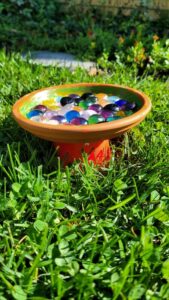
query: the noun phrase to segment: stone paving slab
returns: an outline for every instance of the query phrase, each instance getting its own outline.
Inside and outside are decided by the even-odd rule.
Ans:
[[[30,62],[38,64],[41,64],[45,66],[49,66],[51,65],[53,66],[66,67],[73,70],[74,69],[78,67],[81,67],[87,70],[89,70],[94,67],[96,67],[96,63],[90,61],[86,61],[84,62],[76,59],[74,55],[60,52],[40,51],[31,51],[33,52],[29,52],[30,58]],[[28,54],[24,54],[21,56],[25,59],[27,55]]]

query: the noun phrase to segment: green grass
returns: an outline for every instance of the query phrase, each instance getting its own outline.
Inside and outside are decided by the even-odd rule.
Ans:
[[[26,63],[21,60],[19,55],[6,56],[1,50],[0,55],[0,168],[0,299],[35,300],[53,299],[78,300],[99,299],[106,300],[110,299],[127,300],[144,299],[148,300],[169,299],[169,191],[169,129],[168,125],[169,115],[169,90],[163,79],[157,79],[152,75],[138,78],[134,69],[114,64],[111,73],[107,72],[97,76],[90,76],[86,71],[78,69],[74,72],[53,67],[47,68]],[[12,104],[21,96],[33,90],[53,85],[77,82],[93,82],[116,83],[136,88],[143,91],[152,99],[153,109],[144,122],[127,134],[112,144],[112,159],[109,167],[99,170],[86,162],[80,169],[78,163],[64,169],[51,144],[32,136],[23,130],[16,124],[11,115]]]

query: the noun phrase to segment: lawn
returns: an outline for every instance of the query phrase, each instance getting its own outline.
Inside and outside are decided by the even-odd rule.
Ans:
[[[168,176],[169,158],[169,135],[168,122],[169,116],[168,105],[169,91],[165,82],[152,76],[137,78],[134,70],[115,65],[113,72],[95,76],[90,76],[85,70],[77,69],[73,73],[63,68],[35,66],[22,61],[19,55],[14,54],[10,56],[1,51],[0,56],[1,67],[0,72],[1,97],[0,128],[1,155],[0,166],[0,223],[0,279],[0,299],[30,299],[34,300],[53,299],[169,299],[169,262],[168,258],[169,234],[169,180]],[[69,82],[93,82],[116,83],[133,87],[143,91],[152,99],[153,109],[144,122],[120,139],[112,144],[112,159],[109,167],[99,170],[85,163],[81,169],[78,163],[63,169],[51,144],[34,137],[17,126],[11,115],[11,106],[20,96],[39,88]]]
[[[86,58],[96,60],[101,70],[95,77],[88,71],[78,68],[72,72],[65,68],[39,66],[22,60],[19,53],[14,53],[14,49],[19,50],[19,40],[9,41],[9,36],[0,31],[1,46],[5,46],[8,51],[0,50],[0,193],[0,300],[68,300],[138,300],[169,300],[169,108],[169,84],[167,80],[169,55],[169,43],[164,34],[162,38],[158,36],[156,31],[145,38],[146,34],[139,39],[140,33],[151,26],[146,23],[138,30],[137,43],[124,31],[124,22],[119,29],[123,34],[115,37],[117,51],[102,48],[98,54],[88,31],[86,44],[90,49]],[[34,137],[19,127],[12,117],[11,112],[12,105],[23,95],[37,89],[59,84],[77,82],[114,83],[132,87],[142,91],[149,96],[152,102],[152,110],[141,124],[128,133],[112,142],[112,158],[109,166],[100,169],[88,164],[84,156],[84,163],[79,168],[79,161],[64,169],[51,143]],[[100,29],[93,25],[94,37],[102,36]],[[11,7],[15,3],[27,3],[24,1],[9,1]],[[78,25],[86,29],[89,25],[85,22]],[[51,49],[59,50],[62,49],[53,43]],[[29,36],[24,46],[31,46]],[[11,29],[7,32],[13,32],[10,22],[6,25]],[[71,45],[75,52],[81,53],[75,46]],[[143,47],[149,41],[148,49]],[[78,37],[76,45],[81,45]],[[128,29],[132,30],[132,21]],[[104,32],[109,29],[101,27]],[[107,37],[105,32],[103,44]],[[25,23],[30,29],[32,25]],[[37,48],[44,48],[39,46],[37,39]]]

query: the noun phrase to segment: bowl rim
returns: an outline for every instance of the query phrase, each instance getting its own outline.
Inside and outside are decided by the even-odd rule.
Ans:
[[[117,129],[122,128],[135,123],[145,118],[145,117],[151,109],[151,102],[148,96],[142,92],[130,87],[116,84],[96,83],[88,83],[82,82],[84,83],[78,83],[58,85],[39,89],[25,95],[15,102],[12,108],[12,113],[15,120],[21,122],[27,127],[33,127],[39,129],[49,130],[54,131],[71,133],[75,132],[79,133],[88,132],[96,132]],[[47,90],[63,88],[67,88],[76,87],[81,87],[79,86],[93,87],[97,86],[104,87],[112,87],[127,90],[135,94],[142,102],[142,107],[136,112],[131,115],[118,120],[112,120],[114,121],[100,123],[89,125],[71,125],[61,124],[57,125],[43,123],[39,123],[26,118],[25,116],[20,113],[20,108],[29,98],[37,93]]]

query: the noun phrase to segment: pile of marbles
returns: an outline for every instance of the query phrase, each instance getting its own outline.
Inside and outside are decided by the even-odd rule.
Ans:
[[[80,96],[76,94],[71,94],[67,96],[61,97],[56,97],[56,99],[49,99],[42,101],[42,103],[35,106],[27,113],[27,118],[33,121],[49,124],[56,125],[61,124],[84,125],[88,125],[95,124],[117,120],[131,115],[137,110],[136,103],[128,101],[119,97],[102,93],[98,94],[89,93],[85,93]]]

